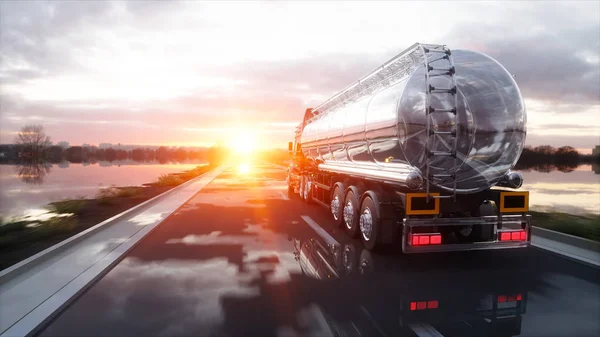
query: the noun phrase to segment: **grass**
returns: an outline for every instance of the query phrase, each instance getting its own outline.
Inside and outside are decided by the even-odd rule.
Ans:
[[[179,185],[185,181],[180,177],[172,174],[162,174],[158,179],[156,183],[157,186],[175,186]]]
[[[198,166],[194,168],[180,173],[166,174],[162,174],[158,179],[153,185],[158,186],[176,186],[181,184],[186,181],[190,180],[208,171],[211,168],[208,166]]]
[[[100,189],[96,196],[98,203],[102,205],[112,205],[116,203],[116,198],[138,198],[142,197],[143,191],[143,187],[116,187],[112,186],[112,187]]]
[[[5,224],[0,227],[0,248],[8,248],[13,246],[22,245],[30,242],[34,242],[44,237],[73,231],[77,226],[78,222],[75,216],[56,216],[44,221],[22,220]]]
[[[557,212],[541,212],[531,211],[528,213],[532,215],[533,223],[536,226],[588,239],[600,242],[600,215],[589,214],[587,215],[575,215],[567,213]]]
[[[77,199],[68,199],[56,202],[49,204],[47,208],[53,213],[62,214],[72,214],[79,215],[82,210],[88,201],[82,198]]]

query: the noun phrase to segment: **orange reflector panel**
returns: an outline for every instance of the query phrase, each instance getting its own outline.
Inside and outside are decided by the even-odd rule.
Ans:
[[[428,245],[430,240],[429,241],[429,236],[425,235],[423,235],[419,237],[419,244],[422,245]]]
[[[520,238],[520,232],[512,232],[511,235],[511,240],[519,240]]]
[[[425,301],[421,302],[417,302],[417,310],[422,310],[426,309],[427,302],[423,302]]]
[[[432,235],[430,238],[430,243],[433,244],[441,244],[442,239],[441,235]]]
[[[413,235],[412,238],[412,245],[418,245],[419,243],[419,236],[415,235]]]
[[[430,309],[434,309],[438,308],[438,301],[436,300],[432,301],[428,301],[427,304],[427,308]]]
[[[520,234],[520,240],[525,241],[527,240],[527,233],[525,231],[521,231]]]
[[[417,303],[415,302],[411,302],[410,305],[410,309],[411,311],[415,311],[417,308]]]
[[[500,236],[500,240],[503,241],[509,241],[511,237],[511,234],[508,232],[502,232]]]
[[[507,301],[507,296],[501,295],[497,297],[499,298],[498,299],[497,302],[502,303]]]

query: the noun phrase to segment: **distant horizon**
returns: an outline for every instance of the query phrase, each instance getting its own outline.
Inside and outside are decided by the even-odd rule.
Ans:
[[[109,144],[113,147],[117,147],[120,143],[120,147],[145,147],[152,148],[150,147],[184,148],[208,148],[220,144],[197,145],[188,145],[182,144],[172,145],[160,144],[136,144],[107,142],[103,142],[95,144],[86,143],[76,144],[72,144],[68,141],[64,141],[69,143],[69,147],[76,146],[81,146],[85,145],[94,146],[100,149],[100,144]],[[600,143],[591,148],[577,148],[567,144],[562,145],[558,146],[554,146],[549,144],[531,145],[526,144],[525,147],[529,147],[534,148],[540,146],[551,146],[554,148],[559,148],[565,146],[570,146],[574,148],[579,154],[584,155],[591,155],[593,150],[595,146],[600,146]],[[284,146],[258,147],[257,150],[269,150],[276,149],[287,150],[287,142]],[[60,146],[57,144],[65,140],[55,141],[51,140],[52,146]],[[17,144],[11,143],[0,143],[0,145],[15,145]],[[230,147],[225,144],[221,144],[221,146],[226,147]]]

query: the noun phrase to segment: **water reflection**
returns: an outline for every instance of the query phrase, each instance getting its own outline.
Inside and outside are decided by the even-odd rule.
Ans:
[[[49,203],[65,199],[82,197],[89,198],[95,197],[100,189],[110,186],[139,186],[156,181],[159,175],[180,172],[194,168],[203,163],[175,164],[154,164],[130,162],[114,162],[104,166],[99,163],[87,165],[65,162],[56,164],[40,161],[30,161],[17,164],[7,165],[0,164],[0,217],[22,216],[28,209],[37,208],[42,208]]]
[[[389,268],[389,261],[364,249],[353,241],[340,244],[341,253],[339,258],[333,249],[327,249],[318,236],[307,239],[294,238],[295,255],[304,275],[315,280],[333,282],[340,293],[352,294],[350,299],[338,300],[338,307],[327,302],[336,299],[331,295],[322,298],[312,297],[324,311],[332,330],[344,335],[358,331],[364,335],[411,335],[411,330],[419,335],[419,329],[425,324],[451,329],[458,335],[487,336],[515,336],[521,334],[521,323],[527,307],[527,301],[530,290],[540,291],[541,281],[533,277],[522,276],[518,281],[506,276],[506,272],[517,272],[519,267],[505,271],[487,276],[485,272],[469,275],[469,270],[456,274],[449,272],[448,268],[442,269],[445,274],[442,278],[420,276],[431,272],[431,265],[428,271],[420,270],[419,266],[405,263],[403,267]],[[359,307],[355,315],[347,316],[349,306]],[[390,324],[388,318],[395,317],[399,325]]]
[[[22,162],[14,166],[15,171],[19,177],[24,183],[29,184],[39,185],[43,183],[45,178],[51,171],[52,164],[46,162],[42,162],[35,161],[31,162]]]

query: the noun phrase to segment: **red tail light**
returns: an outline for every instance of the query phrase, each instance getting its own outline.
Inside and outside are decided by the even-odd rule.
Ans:
[[[498,303],[511,302],[520,301],[522,300],[522,296],[519,292],[519,294],[507,296],[505,295],[500,295],[497,297],[497,301]]]
[[[517,231],[503,231],[499,233],[499,240],[502,241],[526,241],[527,239],[527,232],[523,230],[519,230]]]
[[[437,309],[439,305],[438,301],[436,300],[433,300],[429,301],[425,301],[411,302],[410,305],[410,310],[413,311],[420,310],[433,309]]]
[[[422,245],[434,245],[441,244],[442,239],[441,234],[435,233],[437,234],[413,234],[411,238],[411,242],[413,246]]]
[[[442,241],[441,235],[432,235],[430,238],[430,243],[433,244],[441,244],[441,239]]]

